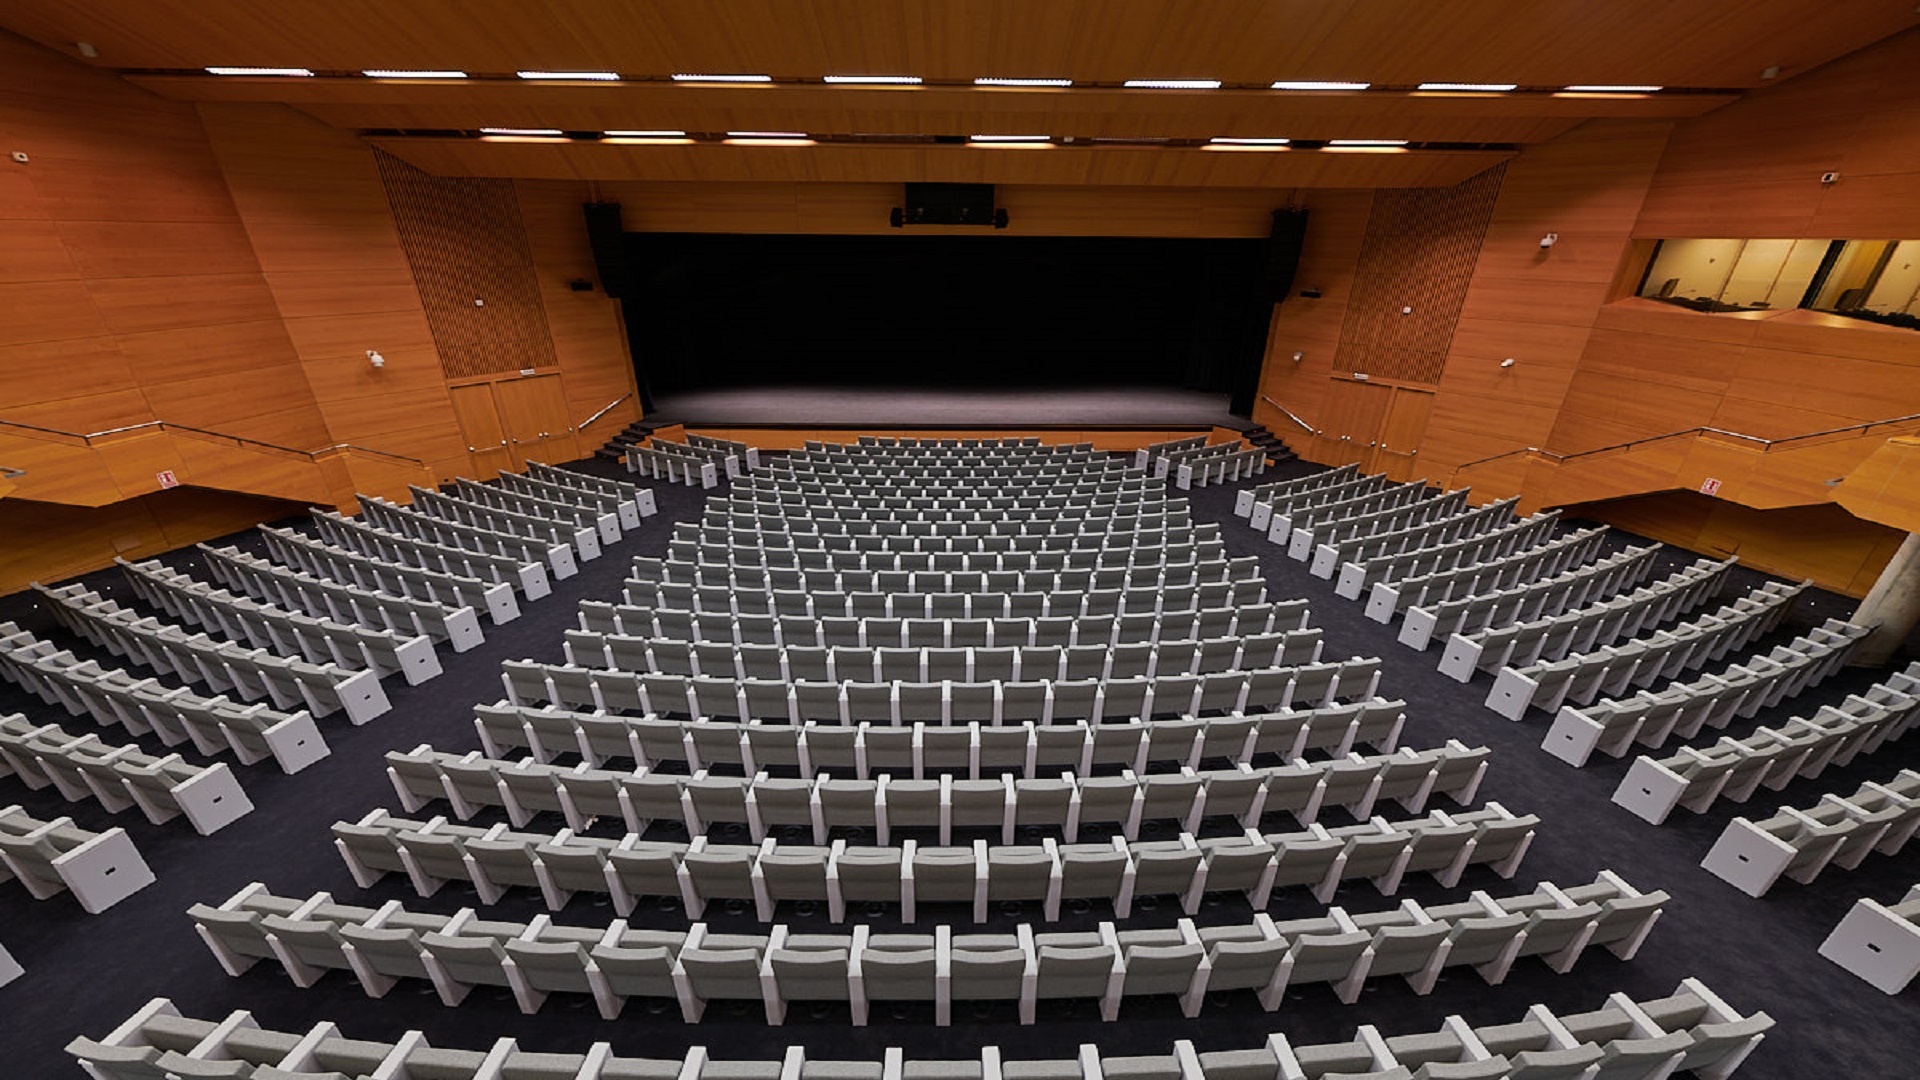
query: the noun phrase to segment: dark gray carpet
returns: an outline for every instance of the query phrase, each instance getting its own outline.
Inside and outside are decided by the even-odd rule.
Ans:
[[[1859,895],[1896,900],[1920,875],[1914,852],[1869,858],[1857,872],[1831,870],[1810,887],[1784,882],[1762,901],[1747,898],[1697,866],[1727,820],[1744,811],[1756,817],[1916,765],[1920,737],[1890,745],[1868,760],[1700,817],[1681,811],[1663,828],[1642,823],[1607,801],[1628,762],[1606,760],[1576,771],[1538,751],[1545,715],[1512,724],[1481,707],[1489,679],[1464,687],[1436,674],[1434,653],[1415,654],[1231,516],[1232,486],[1193,493],[1197,518],[1222,521],[1231,553],[1259,555],[1276,595],[1309,597],[1331,655],[1374,654],[1386,660],[1382,691],[1412,703],[1405,744],[1429,747],[1451,737],[1496,748],[1482,797],[1545,819],[1531,854],[1513,882],[1476,869],[1453,891],[1416,879],[1401,894],[1423,901],[1458,898],[1469,888],[1519,894],[1541,880],[1576,884],[1609,867],[1644,889],[1666,888],[1675,898],[1638,959],[1627,964],[1595,949],[1567,976],[1524,960],[1502,987],[1488,987],[1469,971],[1451,973],[1430,997],[1416,997],[1399,980],[1377,980],[1356,1005],[1342,1005],[1321,985],[1296,990],[1277,1014],[1262,1013],[1249,997],[1221,996],[1190,1022],[1169,1002],[1128,1002],[1118,1024],[1101,1023],[1092,1004],[1047,1007],[1039,1027],[1019,1027],[1010,1008],[956,1009],[955,1026],[938,1030],[924,1011],[876,1006],[872,1027],[852,1029],[843,1008],[795,1006],[784,1030],[765,1026],[758,1006],[713,1006],[700,1026],[684,1026],[672,1004],[633,1002],[617,1022],[600,1021],[588,998],[553,997],[538,1016],[521,1016],[506,993],[479,989],[458,1009],[443,1008],[427,984],[403,985],[376,1002],[341,974],[301,991],[265,964],[237,980],[222,973],[182,913],[194,901],[216,903],[255,879],[291,896],[326,889],[347,902],[399,900],[443,913],[478,901],[471,889],[453,883],[427,901],[395,878],[359,891],[331,847],[328,825],[395,802],[380,765],[383,752],[427,742],[446,750],[476,749],[470,706],[499,697],[498,662],[517,657],[556,660],[579,598],[613,596],[631,555],[661,553],[671,522],[698,513],[700,492],[661,486],[661,516],[507,625],[466,655],[443,654],[446,674],[420,687],[389,686],[395,710],[360,729],[322,721],[334,755],[293,778],[265,766],[238,770],[258,810],[213,837],[198,837],[183,822],[157,827],[0,778],[0,803],[19,802],[41,817],[70,814],[88,828],[127,827],[160,880],[102,916],[86,916],[66,897],[35,903],[16,884],[0,883],[0,938],[29,969],[27,977],[0,992],[0,1038],[9,1059],[0,1075],[38,1078],[81,1075],[59,1048],[75,1034],[102,1035],[151,996],[169,996],[189,1015],[213,1017],[248,1008],[263,1025],[290,1030],[333,1019],[352,1037],[390,1039],[418,1027],[437,1045],[480,1047],[505,1034],[532,1050],[577,1050],[604,1039],[626,1054],[676,1057],[695,1043],[724,1058],[777,1057],[788,1043],[805,1045],[811,1057],[878,1057],[883,1047],[902,1046],[910,1056],[976,1056],[981,1045],[998,1044],[1009,1058],[1067,1057],[1083,1042],[1120,1054],[1164,1053],[1173,1039],[1190,1038],[1203,1049],[1256,1046],[1273,1029],[1301,1042],[1344,1040],[1363,1022],[1392,1034],[1431,1029],[1451,1012],[1477,1023],[1513,1022],[1535,1001],[1569,1012],[1598,1007],[1609,992],[1658,997],[1695,974],[1741,1009],[1766,1009],[1780,1024],[1740,1075],[1753,1078],[1909,1077],[1920,1045],[1920,990],[1889,999],[1814,954],[1817,944]],[[1737,721],[1732,735],[1806,711],[1871,683],[1876,673],[1851,672],[1755,721]],[[0,616],[79,649],[22,595],[0,599]],[[0,713],[21,711],[88,731],[89,720],[60,717],[14,688],[0,685]],[[1800,602],[1795,626],[1850,611],[1846,599],[1818,594]],[[1359,882],[1343,887],[1335,902],[1360,912],[1398,904]],[[555,917],[563,923],[605,924],[610,906],[582,896]],[[516,891],[488,914],[525,920],[544,910],[532,892]],[[1214,901],[1199,916],[1204,923],[1246,921],[1244,900]],[[674,905],[643,905],[631,922],[669,927],[685,920]],[[1317,911],[1312,897],[1288,891],[1270,909],[1280,919]],[[721,930],[754,927],[751,912],[712,907],[707,920]],[[1137,912],[1133,925],[1169,925],[1178,915],[1173,903]],[[782,914],[796,930],[830,931],[824,912]],[[125,604],[132,598],[115,571],[88,580]],[[1104,909],[1071,911],[1059,929],[1092,928]],[[898,925],[892,910],[854,913],[879,928]],[[992,925],[1010,925],[1021,912],[999,911]],[[232,540],[257,548],[253,533]]]

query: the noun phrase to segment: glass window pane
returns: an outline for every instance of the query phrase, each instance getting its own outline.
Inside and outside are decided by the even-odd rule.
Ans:
[[[1663,241],[1641,295],[1666,299],[1719,299],[1745,242],[1737,239],[1676,239]]]
[[[1911,315],[1920,313],[1916,305],[1920,298],[1920,241],[1900,241],[1883,268],[1864,305],[1868,309],[1884,314],[1904,313]]]

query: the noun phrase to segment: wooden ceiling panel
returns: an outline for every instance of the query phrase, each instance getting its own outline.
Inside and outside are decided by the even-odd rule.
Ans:
[[[12,0],[0,23],[70,55],[80,40],[96,46],[101,67],[185,69],[212,64],[305,66],[324,69],[407,68],[614,70],[645,76],[697,70],[813,77],[831,73],[911,74],[938,79],[969,79],[981,75],[1070,77],[1083,82],[1182,77],[1259,84],[1279,78],[1351,79],[1398,85],[1434,80],[1517,82],[1542,86],[1581,83],[1652,83],[1673,86],[1742,87],[1760,85],[1762,69],[1776,65],[1788,76],[1920,23],[1913,6],[1876,0],[1834,0],[1812,13],[1803,0],[1678,4],[1665,0],[1433,0],[1419,5],[1379,2],[1329,4],[1321,0],[925,0],[732,0],[728,3],[660,2],[609,4],[601,0],[149,0]]]
[[[1499,151],[1441,151],[1358,153],[1296,151],[1218,152],[1197,149],[1048,147],[987,149],[953,146],[870,146],[825,144],[807,147],[742,146],[718,144],[674,146],[612,146],[589,143],[501,143],[464,139],[373,139],[375,145],[435,175],[501,176],[528,179],[575,179],[655,181],[891,183],[919,181],[1130,187],[1331,188],[1448,186],[1512,157]]]

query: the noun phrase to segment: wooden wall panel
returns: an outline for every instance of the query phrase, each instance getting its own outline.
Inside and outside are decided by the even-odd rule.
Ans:
[[[1757,510],[1689,492],[1669,492],[1569,507],[1568,515],[1606,522],[1641,535],[1713,556],[1736,555],[1744,565],[1791,579],[1812,579],[1818,586],[1850,596],[1863,597],[1904,536],[1900,531],[1857,518],[1833,505]],[[1847,609],[1826,612],[1832,617],[1846,617]]]
[[[96,507],[69,506],[17,498],[0,499],[0,532],[11,540],[0,548],[0,595],[20,591],[33,581],[50,583],[111,565],[116,556],[139,559],[235,532],[261,522],[304,513],[305,504],[231,493],[180,488]]]
[[[601,292],[587,234],[582,206],[594,193],[582,182],[516,181],[514,185],[525,227],[554,350],[566,390],[570,423],[576,426],[616,399],[632,394],[581,434],[580,451],[589,452],[641,415],[633,365],[628,350],[619,302]],[[581,279],[595,284],[591,291],[573,291],[567,282]]]
[[[451,475],[466,462],[432,337],[371,150],[356,138],[330,129],[281,105],[202,105],[200,114],[254,248],[258,251],[275,307],[300,360],[306,382],[328,429],[326,441],[352,443],[433,462],[436,475]],[[370,348],[383,354],[385,366],[374,370],[365,354]]]
[[[1679,123],[1634,234],[1645,238],[1920,238],[1920,88],[1911,75],[1920,61],[1920,31],[1909,30],[1778,86],[1760,90],[1708,115]],[[1820,176],[1829,170],[1841,174],[1838,184],[1822,185]]]
[[[0,33],[0,129],[8,148],[30,156],[24,165],[9,162],[0,182],[0,354],[0,417],[85,433],[158,418],[303,448],[325,445],[326,433],[246,232],[193,107],[163,99],[13,36]]]
[[[1335,361],[1337,371],[1426,385],[1438,382],[1506,168],[1502,165],[1449,188],[1385,190],[1376,193],[1359,255],[1352,298],[1348,302]]]
[[[1669,129],[1661,122],[1593,121],[1552,142],[1529,148],[1508,166],[1450,345],[1420,454],[1422,473],[1443,478],[1458,464],[1519,447],[1548,445],[1593,326],[1629,245],[1632,227]],[[1543,250],[1538,242],[1548,231],[1559,235],[1553,247]]]
[[[1316,428],[1325,426],[1329,380],[1357,270],[1358,256],[1373,201],[1372,191],[1313,193],[1305,200],[1310,218],[1294,282],[1294,294],[1274,308],[1254,417],[1299,453],[1308,449],[1309,435],[1270,402],[1276,401]],[[1320,292],[1317,298],[1299,295],[1303,290]],[[1297,351],[1303,357],[1297,362],[1291,358]]]

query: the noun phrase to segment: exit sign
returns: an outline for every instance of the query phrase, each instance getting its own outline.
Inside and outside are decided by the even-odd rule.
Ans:
[[[156,473],[157,481],[161,489],[169,489],[179,487],[180,483],[172,470],[164,470]]]
[[[1699,490],[1703,494],[1710,496],[1716,496],[1721,488],[1721,481],[1716,478],[1706,478],[1702,483]]]

